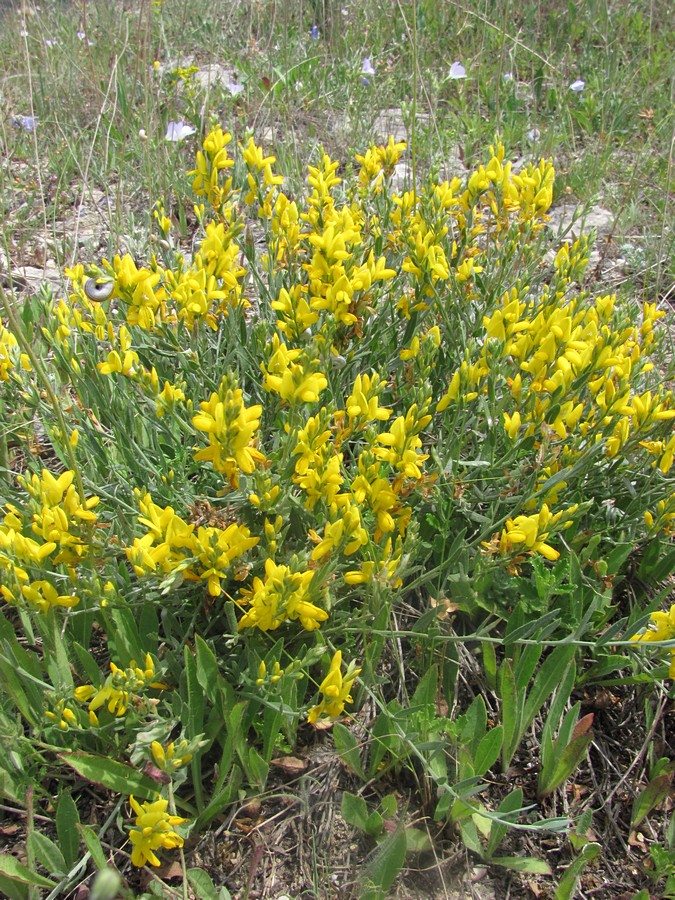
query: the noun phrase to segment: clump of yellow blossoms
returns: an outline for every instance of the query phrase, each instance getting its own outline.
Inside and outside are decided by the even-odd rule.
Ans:
[[[344,676],[342,670],[342,651],[337,651],[332,658],[328,673],[318,688],[323,696],[321,702],[316,706],[312,707],[308,715],[308,722],[313,723],[319,720],[324,715],[334,719],[341,715],[344,710],[345,704],[352,702],[351,691],[354,682],[362,671],[351,662]]]
[[[644,632],[631,638],[632,641],[644,643],[656,642],[675,641],[675,604],[672,604],[668,612],[658,611],[651,614],[649,624]],[[670,659],[669,677],[675,680],[675,646],[669,649]]]
[[[69,269],[71,294],[44,302],[36,337],[63,408],[59,422],[11,331],[0,323],[0,408],[16,411],[16,445],[0,449],[22,475],[5,488],[0,526],[0,595],[10,606],[3,633],[26,630],[15,658],[34,661],[28,702],[19,711],[40,741],[47,726],[49,739],[145,767],[174,793],[215,759],[231,756],[232,782],[244,775],[259,788],[280,734],[291,746],[299,722],[341,717],[361,673],[356,660],[342,665],[346,646],[373,671],[403,612],[426,658],[435,655],[444,621],[429,608],[429,591],[443,588],[449,606],[469,623],[480,608],[496,636],[509,618],[569,609],[571,559],[599,604],[611,608],[611,582],[623,572],[606,564],[640,541],[659,545],[675,531],[675,399],[654,364],[663,312],[651,301],[631,309],[614,295],[583,287],[591,243],[583,236],[543,257],[555,176],[551,159],[514,168],[500,142],[467,178],[392,189],[392,177],[406,147],[392,138],[356,156],[357,176],[322,151],[308,168],[306,195],[287,189],[275,157],[249,138],[241,146],[215,124],[205,136],[191,172],[197,229],[189,257],[175,233],[176,212],[158,203],[152,218],[154,254],[141,262],[127,253]],[[160,864],[156,851],[183,846],[173,805],[160,797],[142,803],[130,798],[137,822],[129,834],[134,865]],[[675,634],[675,609],[653,615],[641,642],[671,640]],[[329,645],[333,655],[318,689],[308,676]],[[189,793],[200,818],[210,805],[196,779]],[[393,694],[387,683],[371,684],[385,709]],[[102,663],[92,634],[102,635],[112,647]],[[203,784],[222,786],[230,771],[205,775]],[[43,686],[44,702],[34,725],[30,707]],[[46,652],[29,656],[39,637]]]
[[[129,802],[136,816],[135,827],[129,830],[129,838],[133,847],[131,858],[133,865],[141,867],[147,864],[158,867],[161,863],[155,852],[159,849],[174,849],[182,847],[184,843],[183,838],[175,831],[175,827],[185,823],[187,819],[167,813],[168,801],[160,797],[154,802],[146,801],[140,803],[131,796]]]

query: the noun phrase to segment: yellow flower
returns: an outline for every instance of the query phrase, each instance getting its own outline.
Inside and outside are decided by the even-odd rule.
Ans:
[[[154,866],[160,866],[160,861],[154,851],[158,849],[173,849],[182,847],[184,842],[182,837],[174,830],[175,826],[181,825],[189,820],[167,813],[168,801],[159,797],[155,802],[144,801],[141,805],[131,796],[129,801],[136,815],[136,828],[130,829],[129,838],[133,846],[131,860],[133,865],[141,867],[148,863]]]
[[[154,761],[158,768],[165,772],[171,773],[182,766],[186,765],[192,760],[192,753],[188,752],[189,744],[184,738],[177,747],[172,740],[165,749],[158,741],[151,742],[151,753]]]
[[[57,589],[50,583],[44,580],[31,582],[30,585],[23,585],[21,590],[24,597],[31,603],[38,608],[41,613],[46,614],[50,608],[57,607],[64,607],[68,608],[76,606],[80,602],[78,597],[71,595],[59,595]]]
[[[265,461],[265,456],[251,444],[259,425],[262,406],[258,405],[248,407],[244,406],[242,390],[238,388],[233,389],[225,379],[218,394],[212,393],[210,400],[199,403],[202,411],[191,419],[195,428],[209,435],[209,447],[201,450],[195,454],[195,460],[206,460],[211,462],[215,470],[225,473],[233,487],[238,486],[239,472],[250,474],[255,470],[256,465]]]
[[[314,724],[323,714],[335,719],[343,713],[345,704],[353,702],[350,694],[353,683],[360,673],[361,669],[355,667],[353,661],[344,676],[341,671],[342,659],[342,651],[337,651],[333,656],[328,673],[318,688],[323,695],[321,702],[310,710],[308,716],[308,721]]]
[[[658,611],[651,614],[650,618],[650,622],[645,632],[639,635],[632,636],[631,640],[638,642],[658,642],[675,640],[675,604],[673,604],[668,612]],[[669,650],[671,658],[669,673],[670,679],[675,679],[675,646]]]
[[[314,571],[294,572],[287,566],[277,565],[271,558],[265,561],[265,581],[254,577],[252,589],[241,591],[241,599],[251,607],[239,622],[238,628],[257,627],[264,632],[278,628],[285,621],[299,619],[304,628],[311,631],[319,628],[322,621],[328,620],[328,613],[310,602],[310,586],[314,575]]]

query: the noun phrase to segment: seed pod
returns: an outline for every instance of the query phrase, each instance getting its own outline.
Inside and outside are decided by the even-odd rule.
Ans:
[[[114,288],[114,281],[100,281],[90,277],[85,281],[84,288],[84,292],[89,299],[95,302],[103,302],[109,299],[113,292]]]

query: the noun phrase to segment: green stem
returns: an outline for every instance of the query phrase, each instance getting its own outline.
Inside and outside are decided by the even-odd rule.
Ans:
[[[183,894],[183,900],[189,900],[188,886],[185,857],[182,845],[179,849],[179,853],[183,878],[182,890]],[[173,790],[173,783],[169,782],[168,787],[169,799],[169,810],[172,815],[177,815],[174,795]]]

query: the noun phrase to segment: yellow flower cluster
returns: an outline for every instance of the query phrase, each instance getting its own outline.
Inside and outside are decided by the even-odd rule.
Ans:
[[[295,571],[289,566],[276,564],[271,558],[265,561],[265,580],[255,577],[251,589],[243,589],[240,593],[240,603],[248,608],[238,625],[239,630],[256,627],[265,632],[276,629],[286,620],[298,620],[307,631],[315,630],[328,619],[328,612],[311,602],[314,571]]]
[[[145,659],[145,669],[140,669],[133,660],[126,669],[119,668],[114,662],[110,662],[110,672],[103,685],[97,688],[91,684],[81,686],[75,689],[74,698],[77,702],[87,703],[90,725],[99,726],[98,710],[105,706],[110,714],[118,718],[125,715],[131,704],[136,712],[149,711],[153,704],[143,696],[148,689],[163,690],[167,685],[155,679],[157,675],[153,659],[148,652]]]
[[[362,670],[355,667],[354,662],[350,663],[346,673],[342,675],[342,651],[337,651],[332,658],[328,673],[320,685],[319,690],[323,695],[321,702],[309,711],[308,720],[311,724],[317,721],[324,715],[334,719],[341,715],[344,710],[345,704],[353,702],[350,694],[354,682]]]
[[[185,823],[187,819],[167,813],[168,801],[160,797],[154,802],[144,801],[141,805],[131,795],[129,802],[136,816],[135,827],[129,831],[129,838],[133,847],[131,858],[132,864],[138,867],[142,867],[148,863],[154,866],[160,866],[160,861],[155,852],[159,849],[173,849],[183,847],[184,839],[175,831],[175,827]]]
[[[651,614],[649,624],[646,630],[642,633],[631,638],[632,641],[647,643],[652,642],[675,641],[675,604],[670,607],[669,612],[658,611]],[[675,680],[675,646],[668,651],[670,655],[670,662],[669,677]]]
[[[99,497],[90,497],[82,501],[73,483],[74,472],[69,470],[56,476],[44,468],[41,475],[19,476],[18,481],[28,494],[30,499],[24,513],[12,504],[7,504],[0,530],[0,575],[4,572],[7,583],[0,584],[0,592],[8,603],[18,603],[22,597],[43,614],[53,607],[74,607],[80,600],[74,593],[64,593],[58,589],[47,575],[54,575],[58,564],[66,564],[71,580],[75,580],[75,572],[82,558],[89,553],[92,529],[98,518],[92,510],[99,502]],[[40,573],[37,578],[30,575],[32,570]]]
[[[141,576],[156,572],[169,573],[180,569],[188,580],[206,582],[209,594],[218,597],[221,592],[221,581],[231,568],[233,562],[258,543],[260,538],[251,537],[249,529],[233,522],[224,529],[213,526],[200,526],[195,535],[195,524],[187,523],[176,514],[172,507],[161,508],[155,504],[149,494],[142,495],[137,491],[141,513],[138,521],[149,530],[140,538],[135,538],[132,546],[126,548],[126,554],[137,575]]]
[[[27,355],[18,352],[18,342],[12,333],[0,323],[0,382],[9,380],[10,374],[20,360],[22,369],[30,370],[31,366]]]
[[[565,527],[571,523],[571,519],[577,508],[577,504],[565,510],[552,514],[545,503],[539,513],[530,516],[520,515],[512,519],[508,519],[501,535],[499,545],[502,555],[515,552],[539,553],[549,560],[554,561],[559,558],[560,553],[546,542],[551,532]]]
[[[210,461],[216,471],[224,473],[232,487],[237,487],[239,480],[239,473],[251,474],[257,466],[265,461],[265,455],[253,446],[254,437],[259,425],[262,407],[258,405],[245,407],[242,391],[231,378],[225,377],[222,382],[218,393],[213,392],[209,401],[200,402],[201,412],[193,417],[192,422],[195,429],[208,434],[209,446],[197,452],[194,458],[198,461]]]

